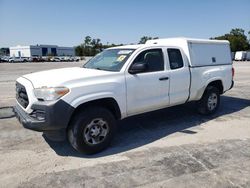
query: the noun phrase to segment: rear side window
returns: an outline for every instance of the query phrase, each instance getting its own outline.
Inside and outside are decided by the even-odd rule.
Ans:
[[[171,69],[177,69],[183,67],[183,61],[181,53],[179,49],[168,49],[167,52],[168,50],[168,54],[170,66]]]
[[[146,64],[147,66],[147,71],[145,72],[151,72],[160,71],[164,70],[164,65],[163,54],[162,49],[149,49],[151,50],[146,50],[140,53],[136,58],[133,63],[133,64],[135,63]]]

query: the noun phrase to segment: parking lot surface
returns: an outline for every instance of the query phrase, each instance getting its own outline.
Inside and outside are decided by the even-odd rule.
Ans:
[[[11,108],[15,103],[15,79],[24,74],[47,69],[80,66],[83,62],[77,63],[34,63],[0,64],[0,187],[132,187],[250,187],[250,62],[234,62],[235,72],[235,87],[221,96],[221,105],[217,113],[212,116],[201,116],[196,113],[195,105],[191,103],[174,107],[130,118],[119,122],[119,127],[117,135],[111,146],[105,151],[95,155],[88,156],[75,152],[67,142],[52,142],[48,140],[40,133],[24,129],[12,115]]]

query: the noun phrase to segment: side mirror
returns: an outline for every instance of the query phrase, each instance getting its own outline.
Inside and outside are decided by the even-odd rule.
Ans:
[[[147,65],[145,64],[140,63],[136,63],[134,64],[130,67],[130,68],[128,72],[131,74],[135,74],[145,72],[147,68]]]

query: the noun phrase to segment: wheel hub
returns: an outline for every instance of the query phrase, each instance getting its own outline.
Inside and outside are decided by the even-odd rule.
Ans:
[[[109,127],[107,122],[104,120],[100,118],[95,118],[97,119],[94,119],[85,127],[83,135],[85,142],[89,144],[89,145],[93,145],[98,144],[102,142],[103,142],[107,135],[109,131]]]
[[[101,132],[101,128],[99,126],[95,125],[92,127],[91,127],[90,131],[90,135],[94,137],[98,136]]]
[[[208,109],[211,111],[215,109],[217,107],[218,99],[217,95],[215,93],[211,93],[211,94],[208,99]]]

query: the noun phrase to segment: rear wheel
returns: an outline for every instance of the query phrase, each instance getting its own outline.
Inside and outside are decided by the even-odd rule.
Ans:
[[[204,93],[202,97],[198,103],[198,111],[199,113],[207,115],[215,113],[219,107],[220,103],[220,96],[219,91],[216,87],[210,86],[208,86]]]
[[[87,154],[92,154],[97,153],[103,150],[108,147],[112,140],[115,134],[116,128],[116,121],[113,115],[110,111],[105,108],[96,106],[98,107],[89,107],[84,110],[77,113],[73,118],[70,124],[68,131],[68,139],[72,146],[78,151]]]

